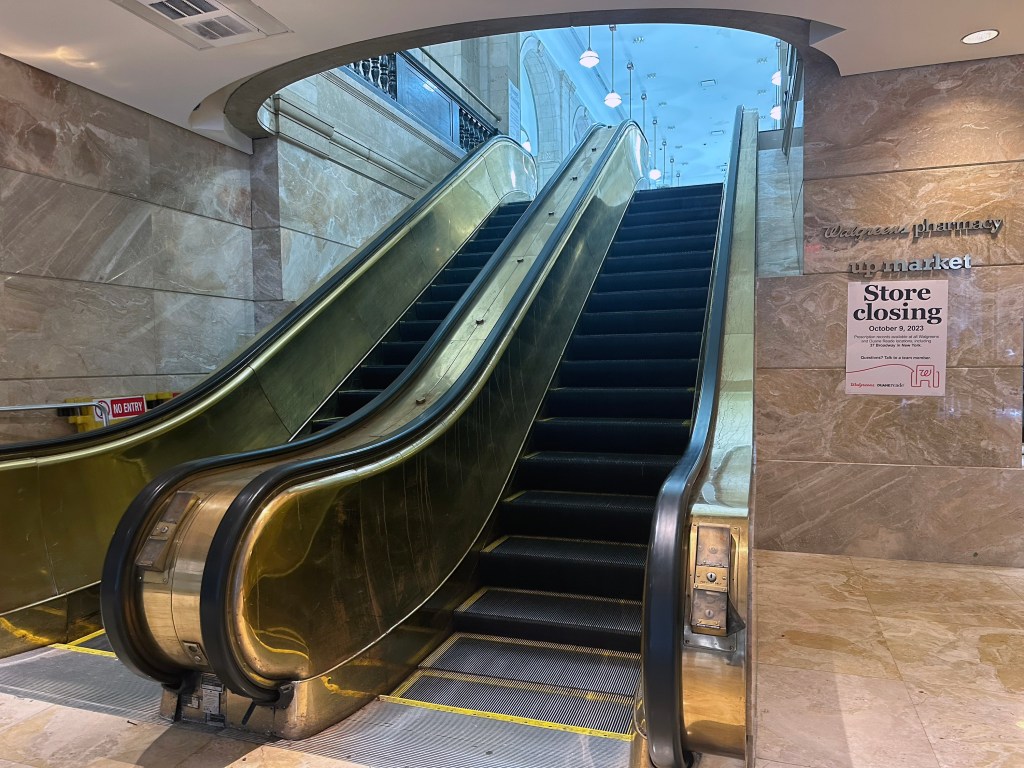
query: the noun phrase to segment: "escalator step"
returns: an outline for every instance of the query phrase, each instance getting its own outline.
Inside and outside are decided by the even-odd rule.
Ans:
[[[483,251],[476,253],[471,253],[460,251],[449,263],[449,267],[456,268],[470,268],[476,270],[478,274],[493,255],[494,251]]]
[[[625,242],[685,236],[715,236],[717,232],[718,221],[717,217],[701,220],[688,218],[684,220],[677,219],[659,223],[649,223],[641,225],[631,225],[624,223],[615,234],[615,242]]]
[[[523,456],[517,466],[516,482],[519,487],[533,490],[576,491],[639,495],[656,495],[669,473],[678,462],[679,456],[659,454],[637,454],[543,451]]]
[[[365,364],[360,369],[360,379],[362,383],[366,388],[383,390],[388,386],[405,370],[405,366],[401,365],[375,365]]]
[[[401,320],[398,326],[398,335],[402,341],[426,342],[440,325],[443,320]]]
[[[644,202],[650,201],[681,200],[691,200],[697,198],[711,196],[721,196],[723,185],[719,183],[711,183],[707,184],[641,190],[637,192],[634,199]]]
[[[691,418],[694,392],[692,388],[668,387],[653,388],[641,387],[602,388],[598,387],[559,387],[549,391],[546,402],[546,416],[636,418],[686,419]]]
[[[664,387],[679,388],[693,385],[696,379],[698,364],[698,359],[659,359],[655,360],[617,360],[613,361],[599,360],[563,360],[558,370],[558,382],[561,387],[576,388],[588,386],[602,388],[621,387],[660,388]]]
[[[641,291],[621,289],[600,293],[593,293],[587,301],[586,312],[609,312],[666,309],[695,308],[703,309],[706,305],[708,290],[705,284],[696,287],[668,288]]]
[[[655,496],[636,496],[528,490],[502,501],[499,508],[502,531],[526,535],[574,536],[585,530],[588,538],[642,544],[649,542],[651,522],[656,502]]]
[[[334,416],[341,417],[349,415],[363,407],[380,394],[381,390],[358,389],[360,390],[340,390],[331,397],[331,406]]]
[[[456,300],[438,301],[421,300],[415,304],[415,314],[417,319],[428,320],[443,320],[450,312],[457,302],[457,298]]]
[[[704,235],[681,236],[652,239],[644,239],[621,242],[617,240],[613,243],[609,251],[609,257],[615,257],[635,255],[649,255],[667,253],[680,253],[696,251],[709,251],[714,249],[716,239],[714,234]]]
[[[529,441],[530,451],[561,451],[584,450],[599,452],[682,455],[689,441],[690,422],[682,420],[649,419],[578,418],[545,418],[535,422]]]
[[[605,262],[602,269],[602,275],[609,275],[626,272],[660,271],[682,268],[709,268],[713,258],[713,251],[695,251],[693,252],[609,257]]]
[[[643,598],[644,572],[647,550],[646,545],[569,539],[512,536],[504,538],[484,550],[480,556],[480,577],[488,586],[533,590],[548,590],[556,587],[559,592],[638,600]]]
[[[483,636],[460,635],[453,636],[421,666],[451,672],[628,696],[633,696],[639,685],[641,670],[640,656],[635,654],[601,652],[576,646],[540,644]]]
[[[386,341],[378,345],[375,351],[375,356],[379,358],[377,362],[389,365],[394,364],[408,365],[423,347],[423,343],[418,341]]]
[[[433,285],[460,285],[468,287],[481,271],[478,267],[457,267],[449,266],[439,274]],[[489,253],[493,254],[493,248]]]
[[[619,651],[636,652],[640,651],[641,601],[585,597],[552,593],[501,589],[485,589],[456,611],[454,619],[457,630],[479,634],[500,635],[538,641],[574,644]]]
[[[669,330],[701,333],[705,317],[705,308],[689,308],[689,309],[599,313],[587,312],[582,314],[575,330],[576,335],[648,332],[660,330]]]
[[[433,284],[426,290],[424,294],[428,301],[456,301],[463,296],[469,283],[459,285],[457,284]]]
[[[648,333],[629,333],[578,335],[572,338],[566,351],[566,357],[571,360],[656,359],[670,359],[693,358],[699,356],[703,334],[699,332],[682,333],[650,332]]]
[[[493,679],[424,670],[413,676],[411,683],[400,692],[401,698],[480,712],[486,712],[612,733],[628,734],[632,726],[633,697],[608,694],[599,694],[525,683],[505,683]]]
[[[664,223],[668,221],[679,221],[681,217],[678,208],[666,210],[649,210],[645,204],[631,206],[624,217],[622,226],[629,227]],[[720,206],[716,204],[701,208],[686,208],[685,215],[688,219],[699,220],[715,219],[716,223],[720,212]]]
[[[710,278],[710,267],[706,268],[681,269],[658,271],[605,274],[600,275],[595,284],[594,293],[648,290],[663,290],[667,288],[694,288],[708,286]],[[430,288],[431,292],[438,288]]]

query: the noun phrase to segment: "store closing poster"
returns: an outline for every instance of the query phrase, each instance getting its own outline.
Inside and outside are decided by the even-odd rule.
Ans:
[[[907,280],[887,282],[877,281],[869,282],[851,281],[848,286],[846,394],[941,396],[945,394],[948,306],[948,283],[944,280]]]

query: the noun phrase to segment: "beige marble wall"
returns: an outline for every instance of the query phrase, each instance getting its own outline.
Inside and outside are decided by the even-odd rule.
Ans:
[[[344,263],[359,247],[451,169],[465,153],[438,138],[382,94],[343,72],[333,71],[313,76],[289,86],[276,96],[270,115],[277,137],[255,142],[252,169],[253,219],[253,274],[257,329],[281,316],[329,273]]]
[[[778,550],[997,565],[1024,565],[1024,505],[1020,501],[1024,475],[1021,465],[1022,356],[1024,352],[1024,209],[1018,193],[1024,173],[1024,56],[841,78],[827,61],[812,54],[807,70],[806,97],[803,270],[796,274],[770,259],[761,260],[757,290],[757,546]],[[849,262],[931,257],[935,252],[947,257],[972,254],[972,270],[942,274],[886,275],[886,279],[929,278],[949,281],[947,393],[944,397],[847,396],[844,392],[847,286]],[[830,224],[881,226],[918,222],[925,218],[935,221],[999,218],[1006,222],[1000,234],[849,240],[825,239],[823,229]],[[781,235],[762,231],[761,241],[772,244]]]
[[[96,397],[180,390],[195,383],[245,343],[254,333],[254,284],[249,158],[244,154],[8,58],[0,57],[0,404],[59,402],[69,397]],[[69,432],[71,427],[51,412],[0,416],[0,438],[3,442],[53,436]]]

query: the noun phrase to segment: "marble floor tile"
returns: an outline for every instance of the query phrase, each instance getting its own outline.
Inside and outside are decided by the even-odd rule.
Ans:
[[[753,563],[756,568],[765,568],[780,567],[790,570],[797,568],[811,568],[817,570],[846,570],[852,565],[853,558],[845,556],[816,554],[793,552],[785,552],[763,549],[755,549],[752,556]]]
[[[869,612],[830,611],[827,616],[804,618],[794,621],[759,619],[757,637],[759,663],[802,669],[817,670],[884,679],[900,679],[899,670],[873,614]]]
[[[264,746],[256,753],[249,755],[244,762],[236,761],[233,765],[251,768],[255,765],[259,768],[363,768],[358,764],[341,760],[270,746]]]
[[[886,643],[896,661],[902,679],[911,684],[938,687],[946,686],[975,689],[980,697],[986,692],[1024,696],[1024,624],[993,616],[983,625],[978,627],[979,618],[972,625],[956,620],[928,620],[915,618],[897,619],[884,617],[879,620]]]
[[[695,768],[745,768],[745,761],[741,759],[706,754],[701,756],[698,762],[696,763]]]
[[[45,710],[53,705],[45,702],[27,699],[4,693],[0,693],[0,732],[14,725]]]
[[[811,768],[939,768],[935,756],[903,682],[772,666],[762,663],[758,667],[758,717],[757,758]]]
[[[1020,569],[1014,569],[1018,573],[1000,572],[998,577],[1006,584],[1024,601],[1024,574],[1020,573]]]
[[[1007,620],[1017,617],[1024,618],[1020,596],[992,570],[980,567],[962,566],[958,567],[931,563],[913,563],[905,561],[874,561],[878,563],[858,567],[860,583],[873,611],[877,616],[897,619],[911,616],[922,619],[955,620],[969,624],[986,620],[994,614]]]
[[[941,687],[919,686],[907,683],[907,687],[942,768],[1018,768],[1024,764],[1024,697],[988,693],[979,696],[977,690],[946,685]]]

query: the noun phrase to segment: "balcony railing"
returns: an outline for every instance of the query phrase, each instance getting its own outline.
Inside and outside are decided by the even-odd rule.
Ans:
[[[498,129],[418,61],[407,53],[401,52],[372,57],[350,64],[342,68],[351,71],[404,107],[438,134],[468,152],[498,134]]]

